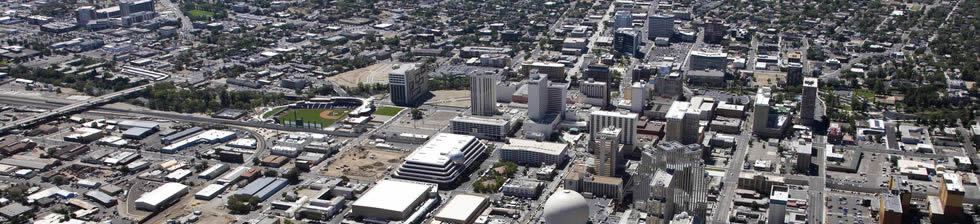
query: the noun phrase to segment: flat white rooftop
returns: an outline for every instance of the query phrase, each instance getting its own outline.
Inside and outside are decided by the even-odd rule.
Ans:
[[[560,155],[567,149],[568,145],[559,143],[549,142],[540,142],[532,140],[520,139],[510,139],[510,142],[502,147],[504,149],[516,149],[536,152],[539,153],[555,155]]]
[[[685,114],[690,107],[690,102],[678,101],[674,101],[668,111],[665,117],[668,119],[676,119],[678,120],[683,119],[684,114]]]
[[[607,116],[625,118],[638,119],[638,114],[634,113],[624,112],[610,111],[596,110],[591,112],[591,115]]]
[[[488,199],[487,196],[467,194],[459,194],[452,197],[440,211],[436,215],[437,218],[452,220],[460,220],[465,221],[472,217],[474,213],[478,213],[483,211],[478,211]]]
[[[408,210],[418,198],[428,193],[433,186],[424,184],[400,181],[386,180],[381,180],[372,188],[366,192],[357,200],[353,204],[353,206],[376,208],[385,210],[402,212]]]
[[[438,133],[430,140],[414,151],[406,158],[406,162],[411,162],[425,164],[429,164],[437,166],[441,166],[450,160],[449,155],[453,153],[462,152],[465,146],[474,141],[476,141],[476,137],[472,136],[447,133]]]

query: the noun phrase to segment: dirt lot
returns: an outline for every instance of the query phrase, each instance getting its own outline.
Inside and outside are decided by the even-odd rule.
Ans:
[[[376,148],[372,146],[366,145],[354,148],[344,153],[336,160],[328,166],[326,170],[321,172],[324,175],[337,177],[344,176],[353,179],[369,181],[374,181],[384,176],[385,171],[389,167],[394,168],[401,164],[405,157],[410,153]]]
[[[373,84],[375,83],[388,84],[388,73],[392,71],[393,64],[379,63],[370,66],[346,72],[327,78],[327,79],[336,83],[339,85],[348,86],[356,86],[359,82],[367,84]]]
[[[436,91],[432,91],[434,97],[426,102],[426,104],[447,106],[466,107],[470,107],[470,91],[466,90],[440,90]]]
[[[755,81],[752,86],[761,87],[769,87],[776,86],[779,81],[785,81],[786,73],[781,72],[763,71],[759,71],[757,70],[755,74]]]

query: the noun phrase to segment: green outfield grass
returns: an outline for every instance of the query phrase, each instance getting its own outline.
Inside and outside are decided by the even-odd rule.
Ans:
[[[311,123],[320,124],[325,127],[332,124],[338,120],[342,119],[347,116],[348,110],[342,109],[333,110],[328,114],[331,116],[339,116],[335,119],[324,118],[319,115],[324,111],[326,111],[329,109],[294,109],[285,112],[281,114],[278,118],[280,122],[285,121],[294,121],[298,118],[302,118],[304,123]]]
[[[280,112],[281,111],[285,110],[288,107],[282,106],[284,107],[279,107],[265,113],[262,116],[263,119],[266,119]]]
[[[393,116],[397,114],[401,111],[405,109],[404,108],[396,107],[382,107],[376,109],[373,114],[378,115],[389,116]]]

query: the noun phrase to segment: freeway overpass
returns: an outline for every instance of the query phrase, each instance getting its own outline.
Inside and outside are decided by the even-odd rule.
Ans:
[[[55,116],[59,116],[81,111],[93,106],[109,102],[132,93],[143,90],[155,83],[152,82],[147,84],[139,86],[92,98],[82,102],[75,103],[52,109],[46,112],[35,115],[31,117],[17,120],[0,126],[0,133],[6,133],[12,130],[27,127]]]

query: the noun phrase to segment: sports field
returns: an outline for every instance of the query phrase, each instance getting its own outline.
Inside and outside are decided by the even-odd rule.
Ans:
[[[291,109],[281,113],[278,117],[279,122],[282,123],[288,121],[295,121],[299,118],[303,119],[303,123],[310,124],[319,124],[324,127],[328,126],[341,119],[347,116],[348,110],[344,109]]]

